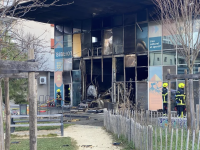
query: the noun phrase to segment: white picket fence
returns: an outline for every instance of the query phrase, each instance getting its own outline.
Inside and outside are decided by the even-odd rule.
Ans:
[[[121,112],[115,112],[104,110],[104,125],[106,129],[116,135],[118,135],[118,139],[121,136],[125,137],[130,143],[132,143],[136,150],[199,150],[200,138],[200,131],[197,135],[194,130],[191,134],[190,134],[189,130],[185,130],[184,128],[174,128],[169,132],[168,128],[162,128],[158,126],[153,124],[154,125],[145,124],[136,122],[135,116],[132,111],[132,113],[126,113],[122,114]]]

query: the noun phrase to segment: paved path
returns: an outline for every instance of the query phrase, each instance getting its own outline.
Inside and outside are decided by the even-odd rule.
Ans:
[[[77,144],[79,148],[79,150],[85,150],[89,149],[96,150],[118,150],[122,149],[122,148],[114,146],[111,144],[114,142],[111,135],[110,135],[101,127],[97,126],[79,125],[74,125],[69,127],[64,130],[64,134],[66,137],[70,137],[77,141]],[[83,146],[86,145],[92,145],[92,148],[89,148]]]

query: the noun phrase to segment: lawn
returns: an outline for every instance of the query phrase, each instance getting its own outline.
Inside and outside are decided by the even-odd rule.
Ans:
[[[37,128],[39,129],[37,130],[53,130],[60,129],[60,126],[42,126]],[[15,132],[20,131],[28,131],[29,129],[29,127],[16,127],[15,130]],[[72,124],[64,124],[64,128],[66,128],[70,126]],[[25,124],[29,124],[27,123],[22,123]],[[45,123],[44,121],[43,123]]]
[[[60,138],[38,138],[37,141],[37,149],[40,150],[58,150],[56,149],[63,150],[76,150],[78,149],[75,141],[68,137],[64,137]],[[21,142],[18,144],[11,144],[10,149],[11,150],[29,150],[29,139],[12,139],[11,142]]]

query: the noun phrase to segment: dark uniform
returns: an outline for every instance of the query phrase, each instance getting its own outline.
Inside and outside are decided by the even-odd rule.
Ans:
[[[165,87],[163,87],[162,92],[163,106],[163,114],[166,115],[167,114],[168,100],[167,102],[168,98],[168,89]]]
[[[182,114],[183,115],[185,116],[185,110],[186,106],[185,97],[186,96],[184,92],[184,88],[178,88],[178,92],[177,90],[176,95],[177,111],[178,115],[180,118]]]
[[[57,92],[56,96],[57,102],[57,106],[61,106],[61,101],[62,99],[61,92]]]

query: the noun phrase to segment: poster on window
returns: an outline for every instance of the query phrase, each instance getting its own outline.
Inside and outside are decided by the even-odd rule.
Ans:
[[[149,110],[153,110],[155,111],[159,109],[162,109],[162,67],[150,67],[149,70]]]
[[[162,50],[162,41],[161,43],[162,39],[161,37],[152,37],[150,38],[149,39],[149,51],[160,50]]]

